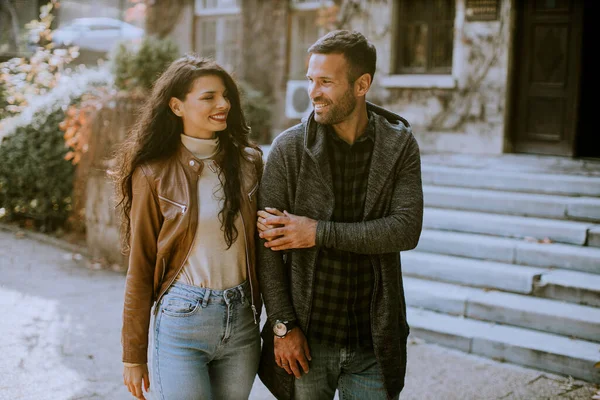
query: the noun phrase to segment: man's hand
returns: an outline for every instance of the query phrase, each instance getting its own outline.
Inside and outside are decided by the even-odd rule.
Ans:
[[[278,366],[285,369],[288,374],[294,374],[296,378],[300,378],[302,374],[300,369],[301,367],[305,374],[309,372],[309,365],[308,363],[311,359],[310,350],[306,339],[301,329],[297,327],[290,330],[284,338],[274,337],[274,350],[275,360]]]
[[[147,364],[137,366],[129,367],[125,366],[123,374],[124,384],[132,394],[134,396],[138,399],[145,399],[142,389],[142,381],[144,384],[144,388],[147,393],[150,387],[150,383],[148,369]]]
[[[297,216],[284,211],[282,216],[270,216],[259,222],[265,227],[275,226],[260,232],[259,236],[267,241],[264,246],[275,251],[313,247],[316,243],[316,235],[317,221],[306,217]]]

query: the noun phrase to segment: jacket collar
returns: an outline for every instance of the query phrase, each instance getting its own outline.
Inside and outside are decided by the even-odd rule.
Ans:
[[[367,217],[372,210],[390,174],[394,171],[404,143],[406,134],[410,132],[410,124],[403,117],[367,101],[367,110],[371,112],[374,119],[375,135],[375,140],[367,184],[367,195],[366,195],[364,216]],[[332,177],[329,162],[326,141],[327,128],[314,120],[314,110],[303,122],[305,126],[304,144],[305,149],[318,165],[320,171],[327,185],[332,189]]]
[[[209,159],[199,159],[189,150],[180,141],[178,146],[177,153],[177,158],[184,168],[185,169],[196,174],[200,174],[206,162],[207,163],[213,161],[217,164],[220,168],[224,159],[223,151],[219,151],[215,156]]]

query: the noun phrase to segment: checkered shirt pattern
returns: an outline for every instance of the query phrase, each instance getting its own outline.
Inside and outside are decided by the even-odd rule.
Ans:
[[[372,345],[371,334],[370,311],[371,300],[374,283],[374,272],[369,256],[330,248],[322,248],[318,257],[315,275],[314,294],[308,335],[312,340],[344,347],[368,347]],[[352,146],[345,142],[336,135],[332,128],[328,128],[327,139],[328,153],[331,167],[335,205],[331,221],[340,222],[360,222],[363,218],[369,170],[375,137],[374,123],[371,118],[365,132]]]

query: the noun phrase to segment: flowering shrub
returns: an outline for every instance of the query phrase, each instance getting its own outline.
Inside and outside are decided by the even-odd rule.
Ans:
[[[72,209],[72,196],[74,165],[64,159],[68,152],[62,132],[59,126],[69,106],[77,102],[87,93],[93,92],[96,87],[110,85],[112,81],[112,77],[108,70],[83,69],[70,76],[62,75],[53,90],[32,100],[18,115],[1,121],[0,154],[0,216],[10,220],[25,218],[34,220],[39,228],[46,231],[54,230],[65,222]]]
[[[58,4],[58,0],[53,0],[46,5],[41,7],[39,19],[26,24],[28,41],[38,46],[31,58],[14,58],[0,64],[0,82],[3,82],[3,96],[4,100],[3,113],[0,118],[18,114],[35,98],[46,93],[55,87],[60,79],[66,71],[65,67],[79,55],[77,46],[66,49],[54,49],[50,40],[52,32],[50,27],[54,18],[51,11]]]

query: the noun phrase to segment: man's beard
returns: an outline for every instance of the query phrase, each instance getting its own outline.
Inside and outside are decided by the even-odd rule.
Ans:
[[[344,94],[336,104],[330,103],[328,106],[329,110],[325,113],[319,114],[315,113],[315,120],[319,123],[326,125],[335,125],[345,120],[354,110],[356,106],[356,99],[353,95],[351,86]],[[318,98],[314,101],[317,102]]]

